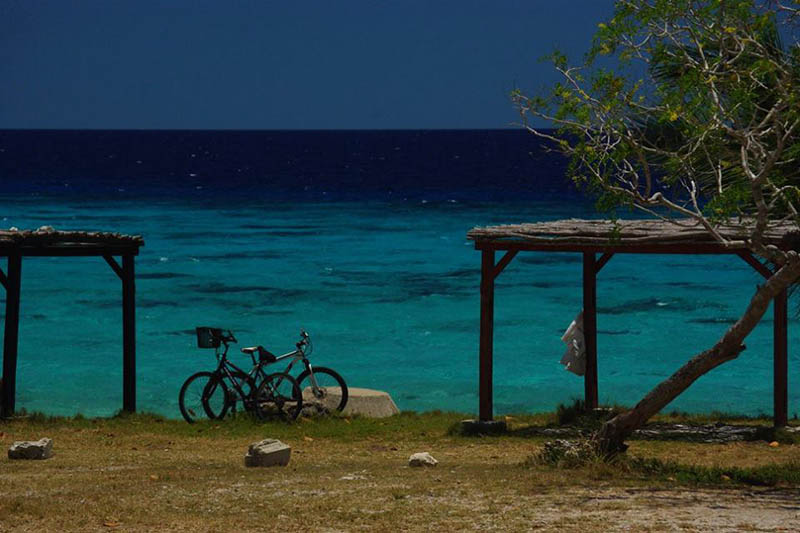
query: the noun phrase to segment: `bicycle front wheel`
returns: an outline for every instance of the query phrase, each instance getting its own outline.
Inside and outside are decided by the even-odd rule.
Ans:
[[[187,379],[181,388],[179,395],[179,407],[182,415],[187,422],[193,423],[205,416],[211,419],[222,418],[226,414],[228,393],[226,387],[216,374],[211,372],[198,372]]]
[[[343,411],[348,401],[348,389],[343,378],[336,372],[328,367],[312,367],[314,380],[316,384],[316,388],[311,378],[311,374],[307,368],[298,376],[297,381],[301,389],[304,402],[308,404],[315,404],[324,411]]]

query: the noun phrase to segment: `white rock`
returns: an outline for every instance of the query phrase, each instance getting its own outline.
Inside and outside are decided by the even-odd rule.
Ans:
[[[286,466],[289,462],[291,453],[291,447],[275,439],[266,439],[250,445],[247,453],[244,459],[246,467]]]
[[[438,461],[427,452],[419,452],[411,455],[408,462],[409,466],[413,467],[434,466],[438,465]]]
[[[52,226],[46,225],[42,225],[44,226],[39,227],[36,231],[40,233],[51,233],[55,232],[55,230]]]
[[[9,459],[46,459],[52,457],[53,440],[49,438],[43,438],[38,441],[15,441],[8,451],[8,455]]]

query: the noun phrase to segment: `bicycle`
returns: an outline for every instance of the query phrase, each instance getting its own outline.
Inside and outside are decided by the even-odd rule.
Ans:
[[[210,419],[223,419],[229,411],[235,412],[237,403],[241,401],[245,410],[261,420],[273,417],[278,417],[288,421],[294,420],[302,409],[302,392],[297,382],[291,375],[281,372],[269,374],[263,371],[263,367],[268,361],[260,359],[257,363],[252,352],[242,352],[251,354],[253,366],[248,373],[228,360],[229,344],[238,342],[231,331],[223,332],[221,328],[196,327],[199,348],[214,348],[218,364],[214,372],[202,371],[191,376],[184,382],[179,394],[179,406],[182,415],[190,424],[201,418],[203,412]]]
[[[313,349],[310,335],[304,330],[300,330],[300,341],[295,344],[296,350],[277,356],[273,354],[260,345],[241,349],[243,353],[251,355],[255,359],[255,354],[259,353],[259,362],[266,366],[288,359],[292,359],[282,373],[289,375],[293,367],[300,360],[305,369],[297,376],[296,380],[301,389],[304,403],[308,404],[318,412],[343,411],[347,403],[349,395],[348,388],[343,378],[335,371],[326,367],[312,366],[308,359]],[[255,373],[259,376],[266,376],[261,366]]]

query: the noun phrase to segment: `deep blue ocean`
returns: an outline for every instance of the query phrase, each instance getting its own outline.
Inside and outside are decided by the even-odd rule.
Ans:
[[[243,345],[262,344],[275,352],[290,351],[302,326],[314,339],[312,362],[337,369],[351,386],[388,390],[401,409],[477,412],[480,255],[465,236],[473,226],[603,216],[564,178],[565,162],[525,132],[512,130],[402,131],[0,131],[0,227],[102,230],[142,235],[146,241],[137,260],[137,380],[139,409],[178,418],[177,394],[185,377],[214,365],[213,351],[197,349],[193,327],[212,324],[234,330]],[[737,257],[617,255],[598,276],[599,384],[601,402],[632,404],[695,353],[711,345],[743,310],[760,278]],[[121,309],[119,280],[101,258],[31,258],[24,260],[17,393],[17,407],[54,414],[110,415],[121,407]],[[498,278],[495,302],[495,408],[497,414],[544,411],[583,395],[583,381],[558,365],[565,347],[559,338],[581,307],[581,257],[573,253],[521,253]],[[747,413],[772,412],[772,322],[769,310],[740,357],[699,380],[667,409]],[[797,324],[793,317],[790,325],[790,377],[797,366]],[[800,412],[800,387],[789,377],[789,414]]]

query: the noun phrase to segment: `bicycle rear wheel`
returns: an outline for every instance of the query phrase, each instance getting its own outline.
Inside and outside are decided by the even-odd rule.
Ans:
[[[192,423],[205,417],[212,419],[223,418],[227,410],[228,391],[225,385],[214,372],[198,372],[187,379],[181,388],[179,395],[179,407],[182,415],[187,422]]]
[[[329,368],[316,366],[312,367],[317,389],[313,385],[309,370],[305,370],[298,376],[297,381],[301,389],[304,402],[308,405],[315,404],[321,412],[332,411],[343,411],[347,403],[349,394],[347,386],[343,378],[336,372]]]
[[[254,400],[254,408],[256,416],[263,420],[273,418],[277,418],[289,421],[295,420],[301,411],[303,402],[301,390],[296,381],[292,376],[286,373],[275,373],[266,376],[257,390]]]

